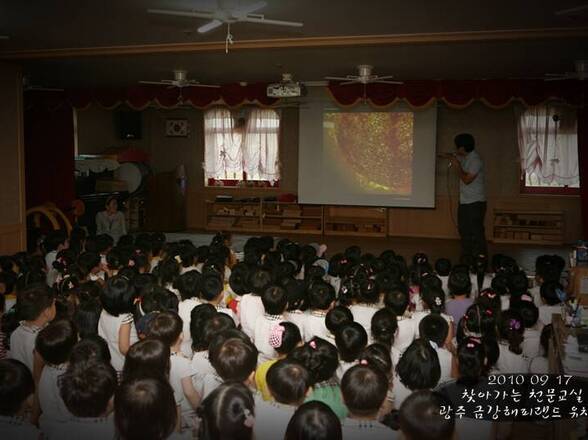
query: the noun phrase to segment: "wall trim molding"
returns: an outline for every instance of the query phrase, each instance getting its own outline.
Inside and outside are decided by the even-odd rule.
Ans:
[[[427,44],[505,41],[588,37],[588,27],[558,27],[554,28],[516,29],[472,31],[428,33],[394,34],[346,36],[332,36],[268,39],[236,40],[230,51],[278,48],[304,48],[374,46],[414,45]],[[16,50],[0,52],[0,59],[6,60],[49,59],[106,56],[114,56],[148,54],[176,53],[216,52],[225,50],[225,41],[215,41],[211,42],[199,42],[106,46],[71,48]]]

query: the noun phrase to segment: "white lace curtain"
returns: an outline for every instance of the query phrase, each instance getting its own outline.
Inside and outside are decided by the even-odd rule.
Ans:
[[[577,119],[575,110],[571,108],[557,105],[545,105],[541,106],[530,107],[520,112],[518,119],[518,140],[522,171],[526,176],[526,181],[533,186],[564,186],[575,187],[579,186],[578,148],[577,131]]]
[[[205,142],[205,179],[214,179],[243,180],[246,175],[247,180],[279,181],[279,143],[280,115],[275,109],[251,109],[248,113],[244,124],[236,124],[237,117],[229,109],[223,108],[213,108],[205,112],[204,120]]]

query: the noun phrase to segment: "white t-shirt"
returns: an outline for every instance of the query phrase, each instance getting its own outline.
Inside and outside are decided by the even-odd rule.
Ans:
[[[61,397],[59,391],[58,381],[60,376],[65,373],[67,365],[65,364],[55,366],[46,364],[43,368],[40,379],[38,391],[39,397],[39,401],[42,412],[40,423],[41,428],[45,431],[46,424],[63,423],[72,417]]]
[[[14,330],[10,337],[10,357],[23,362],[33,373],[35,343],[37,335],[42,328],[41,327],[31,326],[24,321],[21,321],[19,326]]]
[[[283,439],[289,422],[296,409],[295,407],[278,403],[274,401],[264,401],[262,395],[256,392],[254,397],[255,405],[255,415],[254,436],[255,440],[268,440]]]
[[[4,416],[0,415],[0,439],[12,440],[16,439],[21,440],[37,440],[41,439],[41,431],[27,420],[23,418],[19,417]]]
[[[544,304],[539,306],[539,321],[543,326],[548,325],[552,323],[552,314],[561,314],[561,304],[551,306],[546,304]]]
[[[191,405],[187,398],[185,397],[182,385],[182,379],[187,378],[191,378],[194,374],[192,369],[190,360],[183,356],[182,353],[172,353],[170,357],[170,372],[169,381],[174,391],[174,396],[177,404],[181,406],[181,413],[193,411]]]
[[[501,310],[504,311],[508,310],[510,307],[510,296],[508,295],[502,295],[500,296],[501,306]]]
[[[437,348],[436,350],[439,360],[440,365],[441,373],[439,381],[439,384],[452,380],[451,374],[452,368],[452,356],[451,352],[444,348]]]
[[[325,319],[326,313],[319,311],[313,311],[308,314],[307,318],[304,322],[304,341],[307,342],[311,340],[315,336],[325,339],[327,339],[329,333],[326,327],[325,323]]]
[[[474,299],[478,297],[479,295],[478,282],[477,278],[477,274],[473,273],[470,273],[470,279],[472,287],[471,291],[471,295]],[[486,289],[491,287],[491,283],[493,278],[493,274],[485,274],[484,277],[482,284],[482,290]]]
[[[65,423],[60,423],[55,431],[49,436],[49,440],[108,440],[116,438],[115,434],[114,415],[109,415],[108,417],[92,418],[84,418],[71,416]]]
[[[438,277],[441,281],[442,285],[442,289],[447,297],[449,297],[450,293],[448,287],[448,282],[449,276],[442,276],[438,275]]]
[[[198,391],[201,396],[203,396],[204,390],[204,384],[205,376],[209,374],[215,374],[215,371],[210,362],[209,358],[209,354],[207,350],[203,351],[195,352],[191,362],[191,367],[193,375],[192,377],[192,381],[196,390]]]
[[[394,374],[392,392],[394,396],[394,404],[395,408],[400,408],[402,403],[408,396],[412,394],[413,391],[411,390],[402,383],[399,376],[396,374]]]
[[[260,364],[266,361],[278,358],[278,354],[276,351],[269,343],[269,339],[272,328],[286,319],[281,315],[273,315],[265,314],[258,318],[256,322],[254,334],[252,341],[258,349],[258,363]]]
[[[356,361],[348,362],[344,361],[340,361],[338,367],[336,371],[336,376],[340,383],[345,373],[356,364]]]
[[[193,354],[192,347],[192,339],[190,331],[191,315],[192,309],[202,303],[199,298],[190,298],[180,302],[178,306],[178,314],[183,322],[183,338],[181,346],[181,350],[185,357],[191,358]]]
[[[345,440],[394,440],[400,438],[400,436],[397,432],[386,426],[376,420],[362,420],[347,418],[341,421],[343,438]]]
[[[540,355],[542,348],[540,345],[540,338],[541,332],[536,328],[526,328],[524,334],[524,338],[523,342],[521,346],[523,350],[523,356],[530,359]]]
[[[180,267],[180,275],[181,275],[188,272],[193,270],[198,271],[195,265],[192,265],[187,267],[181,266]]]
[[[459,158],[463,171],[476,176],[470,184],[466,184],[460,180],[460,204],[468,204],[476,202],[482,202],[486,200],[485,194],[484,175],[484,169],[482,159],[475,149],[466,155],[465,157],[461,156]]]
[[[398,330],[393,345],[401,354],[408,348],[415,338],[416,333],[415,322],[412,318],[406,317],[397,317],[398,322]]]
[[[301,338],[304,342],[305,338],[304,332],[305,322],[308,317],[308,313],[300,310],[295,310],[293,311],[285,312],[284,317],[285,315],[285,320],[294,324],[297,325],[301,335]]]
[[[133,316],[130,314],[122,314],[118,316],[114,316],[103,310],[101,313],[98,326],[98,334],[106,340],[111,354],[111,363],[114,369],[118,372],[122,371],[123,369],[125,357],[119,350],[119,330],[121,326],[126,323],[130,323],[130,345],[131,345],[138,341],[138,337],[135,326],[133,322]]]
[[[533,298],[533,302],[538,308],[541,304],[542,306],[542,301],[540,293],[541,286],[540,285],[536,285],[529,290],[529,295]]]
[[[549,363],[548,358],[542,356],[538,356],[530,360],[529,365],[529,374],[549,374],[550,372],[549,367]]]
[[[203,400],[214,390],[223,383],[222,378],[215,372],[211,374],[206,374],[203,379],[203,388],[202,386],[203,391],[201,395]]]
[[[380,307],[376,304],[372,305],[360,304],[354,304],[349,307],[349,309],[352,313],[355,322],[357,322],[363,326],[367,333],[368,337],[368,344],[372,343],[371,326],[371,320],[373,316],[378,310]]]
[[[242,296],[239,305],[239,318],[243,332],[250,337],[254,337],[255,325],[256,321],[259,316],[263,316],[265,310],[260,296],[252,294],[247,294]]]
[[[522,355],[511,352],[508,347],[508,344],[500,341],[499,346],[499,358],[496,364],[496,369],[500,371],[501,374],[526,374],[528,371],[528,362]]]

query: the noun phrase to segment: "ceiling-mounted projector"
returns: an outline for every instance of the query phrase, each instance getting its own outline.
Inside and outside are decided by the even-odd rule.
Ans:
[[[282,81],[278,83],[269,84],[266,89],[266,93],[268,97],[276,98],[297,97],[301,96],[303,92],[303,87],[300,83],[292,81],[292,76],[289,74],[282,74]]]

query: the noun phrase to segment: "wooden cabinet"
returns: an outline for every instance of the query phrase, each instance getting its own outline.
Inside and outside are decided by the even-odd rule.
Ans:
[[[495,209],[493,219],[493,241],[497,243],[508,243],[560,245],[564,244],[565,230],[564,212],[560,211],[537,211],[507,210]]]

